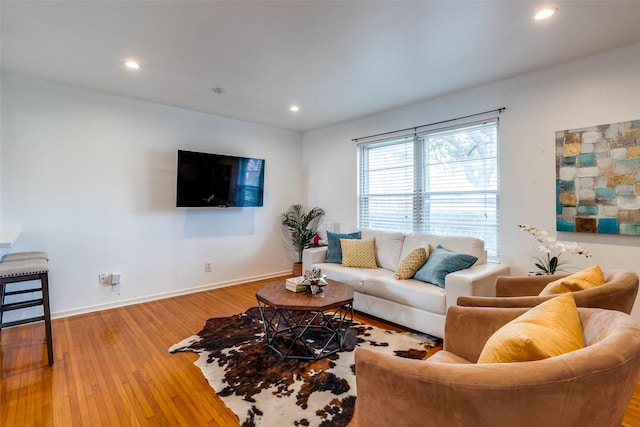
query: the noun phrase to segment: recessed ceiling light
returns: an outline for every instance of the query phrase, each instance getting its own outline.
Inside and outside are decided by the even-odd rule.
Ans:
[[[557,10],[556,8],[545,8],[540,10],[535,14],[534,19],[537,20],[543,20],[547,19],[553,15],[554,15]]]
[[[140,68],[140,64],[137,62],[132,60],[128,60],[125,64],[126,67],[132,69],[138,69]]]
[[[288,109],[292,112],[298,112],[300,110],[298,106],[297,105],[293,105]]]

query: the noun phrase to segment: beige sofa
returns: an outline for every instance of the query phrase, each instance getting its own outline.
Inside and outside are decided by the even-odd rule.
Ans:
[[[488,262],[483,240],[467,237],[449,237],[417,233],[407,234],[363,229],[361,239],[375,238],[377,269],[344,267],[340,264],[325,262],[327,247],[307,248],[303,254],[303,272],[314,266],[320,268],[328,278],[348,284],[354,288],[354,309],[403,326],[438,337],[443,338],[446,312],[449,307],[456,304],[458,297],[464,295],[495,296],[495,285],[497,277],[510,274],[508,266]],[[445,288],[413,279],[401,280],[396,279],[394,273],[401,260],[414,248],[428,245],[433,249],[439,245],[452,252],[469,254],[479,258],[472,267],[448,274],[445,278]]]
[[[586,347],[569,353],[541,360],[512,363],[475,363],[491,333],[527,310],[522,308],[465,307],[454,306],[448,312],[444,349],[425,361],[399,358],[360,348],[355,352],[357,389],[356,414],[358,425],[375,426],[404,425],[427,425],[436,427],[475,426],[505,427],[574,426],[620,427],[640,374],[640,325],[627,314],[613,310],[578,308],[582,324]]]

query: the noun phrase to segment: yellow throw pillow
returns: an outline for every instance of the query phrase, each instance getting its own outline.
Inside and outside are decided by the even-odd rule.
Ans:
[[[426,263],[429,253],[428,248],[422,247],[417,247],[408,253],[396,268],[395,273],[396,278],[404,280],[412,278],[417,271]]]
[[[377,268],[375,249],[375,241],[374,237],[369,239],[340,239],[340,241],[342,252],[342,265],[346,267],[371,268]]]
[[[500,363],[530,361],[543,359],[577,350],[585,347],[582,325],[572,293],[565,293],[540,304],[500,328],[489,338],[480,355],[477,363]]]
[[[549,283],[539,294],[541,296],[560,294],[568,292],[573,292],[592,288],[601,285],[605,283],[604,275],[601,269],[597,264],[593,266],[585,269],[573,274]]]

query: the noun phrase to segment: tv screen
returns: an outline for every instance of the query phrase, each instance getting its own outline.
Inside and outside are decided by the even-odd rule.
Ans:
[[[178,150],[177,169],[177,207],[244,207],[263,206],[264,178],[265,161],[261,159],[240,157]]]

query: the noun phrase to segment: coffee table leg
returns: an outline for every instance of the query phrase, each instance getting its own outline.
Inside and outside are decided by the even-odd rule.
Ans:
[[[339,339],[339,350],[344,350],[344,346],[348,329],[353,323],[353,309],[351,304],[346,304],[335,309],[334,311],[327,314],[323,313],[325,317],[330,330],[334,330],[334,336],[337,335]]]
[[[348,329],[353,323],[353,308],[351,304],[349,304],[337,308],[336,312],[338,324],[336,328],[335,328],[338,332],[340,340],[340,350],[343,350]]]
[[[280,357],[284,357],[284,355],[277,347],[275,340],[280,332],[282,332],[281,322],[285,324],[284,329],[288,330],[292,327],[287,320],[283,318],[280,310],[271,308],[268,304],[258,300],[258,307],[261,315],[266,342],[268,347],[275,351]]]

